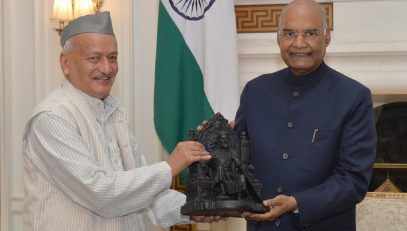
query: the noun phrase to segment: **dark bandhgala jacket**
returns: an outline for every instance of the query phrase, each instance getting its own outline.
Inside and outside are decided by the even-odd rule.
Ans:
[[[322,63],[315,71],[302,77],[294,77],[288,68],[269,74],[263,75],[248,82],[242,93],[240,105],[236,117],[236,132],[246,131],[250,139],[250,159],[256,170],[256,174],[263,185],[262,192],[263,199],[270,199],[280,194],[293,195],[298,203],[299,213],[287,213],[275,221],[261,222],[248,222],[248,231],[295,230],[356,230],[355,219],[355,205],[363,199],[367,190],[375,158],[376,136],[371,95],[368,88]]]

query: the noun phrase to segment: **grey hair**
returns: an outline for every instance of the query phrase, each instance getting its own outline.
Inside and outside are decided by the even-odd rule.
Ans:
[[[325,32],[328,27],[327,22],[327,12],[325,8],[321,5],[319,3],[320,10],[321,16],[322,14],[321,23],[324,29]],[[288,6],[287,4],[282,10],[280,17],[279,24],[279,28],[281,28],[282,19],[281,21],[281,19],[284,15],[287,9],[287,5]]]
[[[67,53],[71,51],[73,46],[72,39],[73,38],[70,38],[66,40],[62,48],[63,53]]]
[[[322,6],[320,4],[320,11],[322,15],[322,22],[321,22],[324,29],[324,30],[328,29],[327,20],[327,13],[326,9]]]

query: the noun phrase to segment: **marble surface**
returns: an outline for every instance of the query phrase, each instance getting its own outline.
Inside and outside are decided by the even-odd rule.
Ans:
[[[361,203],[357,205],[356,216],[357,226],[357,230],[360,231],[407,231],[407,198],[386,198],[370,197],[366,197]]]

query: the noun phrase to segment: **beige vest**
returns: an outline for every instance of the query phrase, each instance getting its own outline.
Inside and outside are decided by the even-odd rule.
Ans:
[[[30,178],[26,183],[26,192],[30,191],[31,199],[26,196],[25,209],[25,230],[36,230],[47,231],[66,230],[113,231],[136,230],[141,231],[146,230],[144,223],[144,215],[142,212],[111,219],[101,217],[94,213],[78,205],[71,200],[58,188],[53,185],[36,167],[33,163],[32,159],[24,155],[25,177]],[[45,111],[50,111],[78,127],[83,138],[91,153],[94,153],[97,164],[108,171],[113,172],[113,168],[106,154],[107,150],[104,149],[106,142],[99,134],[101,131],[97,129],[90,129],[96,127],[97,119],[95,114],[81,94],[70,84],[67,83],[62,86],[51,93],[40,105],[36,107],[27,126],[29,128],[32,119],[38,114]],[[127,170],[144,165],[141,159],[135,159],[130,142],[130,133],[127,120],[125,113],[120,106],[113,114],[114,118],[114,125],[118,139],[118,144],[120,151],[124,169]],[[39,220],[46,221],[46,224],[38,223]],[[36,219],[36,216],[41,217],[46,219]],[[27,130],[24,136],[25,142]],[[41,192],[35,192],[35,190],[41,190]],[[37,214],[39,210],[43,214]]]

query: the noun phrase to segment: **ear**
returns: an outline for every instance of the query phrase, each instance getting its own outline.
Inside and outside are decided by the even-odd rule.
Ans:
[[[61,53],[59,58],[61,69],[64,75],[66,76],[70,75],[69,74],[68,58],[67,55],[65,53]]]
[[[331,39],[330,29],[327,29],[326,36],[325,37],[325,41],[327,47],[330,43]]]

